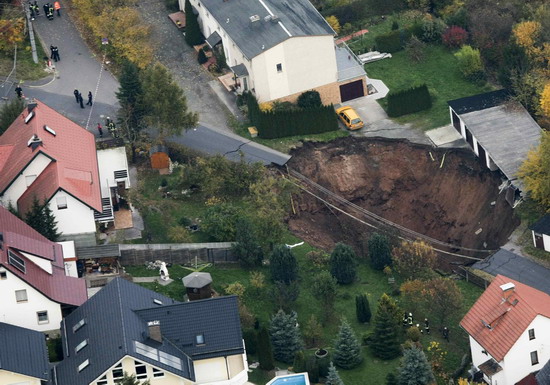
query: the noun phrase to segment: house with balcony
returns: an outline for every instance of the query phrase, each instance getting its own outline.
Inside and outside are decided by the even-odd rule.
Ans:
[[[489,384],[508,385],[514,385],[531,374],[535,374],[542,370],[550,358],[550,351],[548,347],[550,343],[550,295],[502,275],[497,275],[489,286],[472,307],[459,324],[469,334],[470,346],[473,366],[478,370],[478,375]]]
[[[40,385],[49,384],[50,378],[50,370],[45,338],[42,333],[12,325],[0,322],[0,384],[5,385]]]
[[[62,318],[87,300],[87,294],[85,280],[77,278],[74,254],[74,248],[71,243],[60,244],[50,241],[0,205],[0,322],[6,323],[42,332],[58,331]]]
[[[129,187],[128,170],[125,153],[116,152],[122,159],[114,163],[112,153],[98,156],[94,135],[40,101],[32,101],[0,137],[0,204],[6,207],[12,206],[22,217],[29,211],[35,199],[47,203],[57,222],[57,227],[64,240],[79,239],[86,239],[88,243],[95,244],[96,221],[114,221],[113,208],[113,197],[121,186]],[[120,169],[110,170],[110,165],[115,165]]]
[[[53,368],[53,377],[57,379],[56,385],[113,385],[123,377],[123,373],[135,374],[139,381],[149,380],[152,385],[179,384],[244,385],[248,380],[245,347],[242,337],[237,298],[233,296],[220,297],[182,303],[117,277],[75,311],[63,320],[61,333],[64,357],[63,361]]]
[[[197,15],[200,26],[209,46],[223,51],[227,64],[233,73],[234,87],[238,94],[249,90],[258,98],[259,102],[280,101],[294,102],[301,93],[310,90],[318,90],[324,104],[339,103],[363,96],[367,94],[366,74],[360,61],[344,43],[337,46],[334,41],[335,32],[311,3],[307,0],[190,0]],[[185,0],[179,0],[180,7],[183,11]]]

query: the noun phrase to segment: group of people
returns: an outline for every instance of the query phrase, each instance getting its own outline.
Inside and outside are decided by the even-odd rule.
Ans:
[[[60,12],[61,7],[59,1],[56,0],[53,5],[49,2],[43,5],[43,9],[49,21],[53,20],[54,16],[54,10],[56,11],[58,18],[60,15],[61,17]]]
[[[83,97],[81,93],[76,89],[75,89],[73,93],[75,97],[77,103],[79,103],[81,108],[85,108],[83,102]],[[92,102],[93,96],[91,91],[89,91],[88,96],[88,102],[85,104],[92,106],[93,103]]]
[[[40,15],[39,7],[36,0],[34,2],[34,3],[29,2],[29,7],[31,18],[31,20],[35,20],[35,17]]]
[[[59,50],[57,46],[50,45],[51,54],[50,58],[54,60],[56,62],[60,61]]]
[[[402,323],[404,328],[407,328],[415,326],[418,328],[422,334],[430,335],[430,324],[428,319],[426,317],[424,320],[424,326],[422,329],[419,323],[416,323],[416,325],[414,325],[413,321],[413,317],[412,313],[408,312],[410,313],[405,312],[403,316]],[[447,327],[444,327],[442,330],[443,337],[448,343],[449,341],[449,331]]]

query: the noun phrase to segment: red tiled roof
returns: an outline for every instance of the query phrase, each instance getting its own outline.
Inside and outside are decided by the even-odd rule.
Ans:
[[[497,275],[491,284],[476,302],[462,320],[460,324],[495,360],[501,361],[538,314],[550,318],[550,295],[501,275]],[[500,286],[512,282],[515,286],[515,290],[506,301],[503,301],[503,292]],[[490,324],[491,330],[483,324]]]
[[[66,276],[64,267],[63,252],[61,245],[48,240],[6,209],[0,206],[0,232],[3,236],[3,244],[0,253],[0,264],[55,302],[79,306],[87,300],[86,282],[82,279]],[[19,252],[24,252],[51,261],[52,267],[52,275],[45,271]],[[8,263],[8,250],[12,251],[25,260],[26,273],[20,271]]]
[[[90,207],[98,211],[102,211],[98,166],[94,135],[41,102],[37,101],[37,105],[33,110],[34,116],[26,125],[24,121],[28,114],[27,109],[15,120],[0,138],[0,195],[4,192],[18,175],[32,160],[37,154],[42,153],[53,159],[48,168],[49,178],[39,176],[29,187],[18,203],[23,207],[28,207],[34,196],[50,199],[55,192],[61,188]],[[42,140],[42,144],[33,149],[27,145],[32,136],[36,135]],[[45,124],[55,131],[55,136],[44,129]]]
[[[538,385],[538,381],[536,379],[535,374],[531,373],[515,384],[516,385]]]

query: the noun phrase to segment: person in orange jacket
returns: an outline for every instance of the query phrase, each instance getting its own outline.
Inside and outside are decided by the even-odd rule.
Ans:
[[[60,11],[61,7],[59,1],[56,0],[54,3],[54,9],[56,10],[58,18],[60,15]]]

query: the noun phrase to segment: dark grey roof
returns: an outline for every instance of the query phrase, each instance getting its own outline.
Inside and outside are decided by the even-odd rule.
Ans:
[[[182,377],[194,380],[194,373],[190,356],[194,354],[201,357],[212,357],[243,352],[237,303],[235,297],[225,297],[185,303],[178,302],[120,278],[116,278],[65,319],[62,324],[63,347],[67,346],[66,357],[56,368],[58,381],[58,385],[87,385],[127,355]],[[150,349],[170,355],[180,360],[181,368],[174,367],[136,351],[136,343],[145,345]],[[148,321],[159,321],[163,339],[162,343],[155,342],[148,337]],[[186,346],[194,340],[196,334],[204,334],[206,343],[203,347]],[[75,347],[86,338],[89,344],[79,352],[75,354]],[[88,358],[90,364],[78,374],[77,367]],[[83,318],[86,324],[74,333],[73,328]],[[212,343],[209,344],[206,336],[212,336]],[[240,346],[236,345],[237,338],[241,340]]]
[[[44,334],[36,331],[0,322],[0,370],[3,370],[40,379],[48,382],[50,378],[50,372],[47,351]]]
[[[227,1],[217,0],[201,0],[202,4],[210,13],[246,57],[250,59],[284,41],[291,37],[298,36],[323,35],[334,35],[334,31],[308,0],[231,0]],[[259,16],[258,21],[251,22],[251,16]],[[278,18],[270,17],[273,15]]]
[[[460,114],[460,118],[476,139],[488,153],[494,162],[509,180],[515,180],[520,166],[526,158],[529,150],[537,147],[540,141],[541,129],[531,116],[518,102],[509,101],[503,104]],[[521,189],[521,184],[519,180],[515,185]]]
[[[105,257],[120,257],[120,251],[119,244],[109,244],[105,245],[101,245],[85,247],[76,247],[76,255],[78,259],[98,258]]]
[[[206,40],[206,43],[212,48],[218,44],[222,41],[221,36],[216,32],[218,31],[214,31]]]
[[[538,373],[537,373],[535,377],[537,381],[538,385],[550,385],[550,359]]]
[[[230,67],[231,71],[238,77],[248,76],[249,74],[245,65],[241,63],[242,64],[235,65],[237,66]]]
[[[448,101],[449,106],[458,114],[461,114],[469,112],[478,111],[488,108],[494,107],[502,104],[511,97],[510,93],[505,89],[494,91],[462,98]]]
[[[212,282],[212,279],[210,273],[198,272],[194,272],[182,278],[183,283],[185,287],[190,288],[202,288]]]
[[[163,145],[155,145],[150,148],[149,153],[151,155],[155,153],[162,152],[167,153],[167,155],[169,151],[167,147]]]
[[[145,321],[160,321],[162,336],[173,342],[176,347],[180,349],[194,360],[244,353],[237,298],[232,295],[188,302],[178,305],[166,306],[136,311]],[[197,345],[195,336],[203,334],[204,344]]]
[[[363,76],[367,76],[363,66],[359,60],[354,53],[350,50],[348,46],[344,43],[343,45],[335,47],[335,50],[338,74],[338,81],[343,81]]]
[[[550,214],[547,214],[542,217],[535,223],[531,226],[532,230],[538,233],[550,235]]]
[[[550,295],[550,270],[528,259],[507,250],[501,249],[496,253],[482,261],[476,262],[472,267],[483,271],[492,275],[500,274],[525,284]]]

